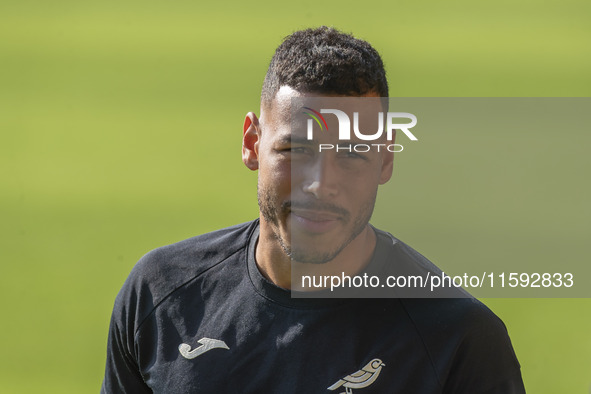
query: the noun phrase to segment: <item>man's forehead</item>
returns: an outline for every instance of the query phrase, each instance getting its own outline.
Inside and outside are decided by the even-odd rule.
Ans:
[[[296,90],[288,86],[282,86],[278,91],[273,99],[269,104],[265,105],[261,108],[261,121],[263,119],[276,121],[282,119],[290,119],[291,115],[291,109],[292,99],[297,98],[297,99],[305,97],[305,93]]]
[[[336,95],[332,94],[317,92],[307,92],[299,91],[289,86],[282,86],[278,91],[271,103],[261,108],[261,120],[265,123],[288,123],[294,121],[294,115],[302,114],[302,110],[311,108],[317,110],[329,108],[340,110],[352,116],[353,112],[364,113],[376,113],[384,110],[387,105],[387,99],[379,97],[376,92],[370,92],[366,94],[355,96]]]

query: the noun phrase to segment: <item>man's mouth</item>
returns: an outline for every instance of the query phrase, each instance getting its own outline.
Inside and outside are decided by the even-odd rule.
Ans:
[[[331,212],[302,209],[293,209],[290,213],[292,220],[291,225],[311,233],[324,233],[329,231],[336,227],[342,219],[341,216]]]

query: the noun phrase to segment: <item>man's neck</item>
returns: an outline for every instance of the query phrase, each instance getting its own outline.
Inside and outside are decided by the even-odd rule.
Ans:
[[[255,252],[255,256],[257,267],[264,277],[281,288],[301,291],[310,290],[302,287],[302,275],[317,276],[345,275],[350,276],[355,275],[362,271],[369,263],[373,255],[376,244],[376,236],[374,230],[368,225],[333,259],[323,264],[303,263],[291,260],[285,253],[271,227],[261,218],[260,225],[260,233]],[[320,290],[316,288],[312,290]]]

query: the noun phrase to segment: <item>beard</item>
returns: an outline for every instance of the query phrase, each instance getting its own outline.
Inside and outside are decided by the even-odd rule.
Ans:
[[[278,196],[273,193],[273,189],[264,185],[259,182],[257,189],[258,203],[261,215],[270,226],[276,239],[286,255],[293,261],[302,263],[323,264],[332,260],[364,230],[372,216],[377,194],[377,189],[362,206],[357,216],[353,218],[350,212],[343,208],[331,203],[314,200],[294,201],[288,200],[280,203]],[[335,246],[324,246],[318,250],[303,242],[296,239],[291,234],[291,239],[287,239],[287,218],[292,208],[307,209],[337,214],[344,225],[348,234]],[[285,231],[281,231],[282,223]]]

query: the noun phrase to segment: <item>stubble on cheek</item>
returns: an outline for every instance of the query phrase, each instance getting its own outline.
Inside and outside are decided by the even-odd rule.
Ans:
[[[292,252],[287,241],[283,237],[280,232],[280,215],[285,216],[287,211],[289,208],[289,204],[287,203],[280,204],[277,196],[272,193],[272,189],[259,182],[257,186],[257,196],[259,208],[261,215],[270,226],[273,232],[273,236],[279,243],[284,252],[288,257],[292,258]]]
[[[278,222],[276,210],[272,208],[274,204],[274,200],[269,190],[263,185],[259,182],[257,186],[257,198],[260,212],[264,219],[271,224],[276,226]]]

